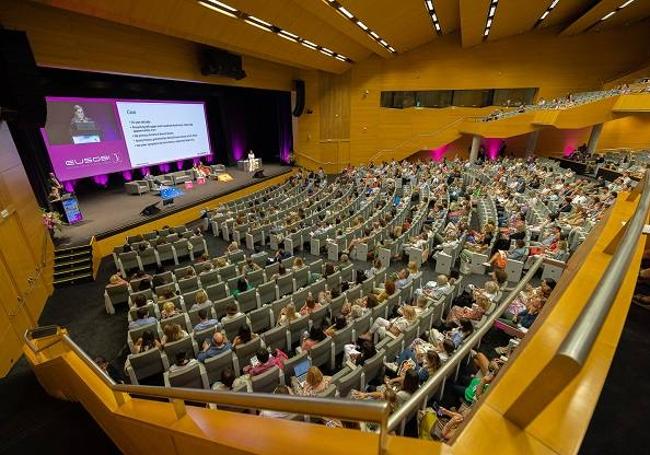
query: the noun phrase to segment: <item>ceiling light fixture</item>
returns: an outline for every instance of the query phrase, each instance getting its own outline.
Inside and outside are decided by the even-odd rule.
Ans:
[[[483,35],[483,40],[486,40],[489,35],[498,4],[498,0],[492,0],[489,6],[488,14],[487,17],[486,24]]]
[[[546,19],[546,18],[557,5],[558,4],[560,0],[553,0],[550,4],[541,16],[540,16],[535,25],[534,28],[538,26],[542,21]]]
[[[633,3],[636,0],[627,0],[615,9],[604,16],[600,19],[601,22],[606,20],[608,19],[614,15],[619,11],[623,9]]]
[[[394,54],[398,52],[387,41],[382,38],[367,25],[358,18],[350,11],[343,6],[336,0],[323,0],[327,5],[333,8],[345,18],[353,23],[369,36],[372,39],[391,53]]]
[[[348,63],[352,63],[351,59],[341,54],[307,40],[299,36],[257,17],[241,11],[223,2],[216,0],[197,0],[200,5],[211,10],[242,21],[252,26],[267,32],[273,33],[282,38],[297,44],[301,44],[308,49],[318,51],[324,55]]]
[[[434,5],[432,0],[425,0],[425,7],[432,21],[434,28],[439,36],[440,35],[442,34],[442,30],[439,21],[438,17],[435,10]]]

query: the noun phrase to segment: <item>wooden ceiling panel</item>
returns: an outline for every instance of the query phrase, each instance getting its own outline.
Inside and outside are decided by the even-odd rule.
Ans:
[[[491,0],[460,0],[460,13],[461,35],[462,47],[468,47],[477,45],[482,42],[490,4]],[[498,20],[499,12],[497,8],[495,20]]]
[[[448,34],[457,31],[460,27],[460,11],[459,0],[434,0],[434,7],[438,16],[442,31],[443,34]]]
[[[435,30],[423,0],[413,0],[398,2],[394,0],[338,0],[341,4],[369,27],[377,33],[398,51],[402,53],[426,43],[437,37]]]
[[[494,40],[523,33],[533,29],[540,16],[544,13],[550,3],[548,0],[530,0],[523,2],[520,0],[499,0],[492,27],[487,40]]]
[[[650,17],[650,0],[636,0],[636,1],[618,12],[610,18],[605,21],[597,23],[593,28],[593,30],[604,30],[616,27],[628,25],[645,19]]]
[[[561,32],[561,36],[568,36],[577,34],[585,31],[601,20],[600,19],[608,13],[614,10],[624,2],[624,0],[600,0],[592,7],[588,11],[582,15]]]
[[[266,0],[228,0],[227,4],[244,12],[255,16],[308,40],[342,54],[356,61],[364,59],[370,55],[367,48],[349,39],[347,35],[334,28],[317,15],[301,7],[299,3],[288,1],[283,2],[282,8],[277,8],[277,3]],[[303,46],[294,43],[298,48]]]
[[[600,0],[560,0],[556,6],[544,21],[538,26],[541,28],[552,27],[572,22],[591,9]],[[546,0],[549,6],[552,0]]]

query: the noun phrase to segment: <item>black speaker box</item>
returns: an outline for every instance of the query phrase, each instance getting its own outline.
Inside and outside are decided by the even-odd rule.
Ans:
[[[300,117],[304,111],[305,103],[305,84],[303,80],[294,80],[296,94],[294,110],[293,109],[292,115],[296,117]]]
[[[253,178],[265,178],[264,172],[263,169],[260,169],[253,174]]]
[[[239,80],[245,78],[246,74],[242,67],[242,60],[241,56],[233,54],[221,49],[204,46],[200,48],[199,57],[202,75],[217,75]]]
[[[0,118],[27,126],[45,127],[47,109],[42,85],[37,66],[28,41],[27,34],[21,31],[0,30]]]
[[[162,210],[161,209],[157,207],[158,203],[157,201],[156,203],[146,206],[140,213],[140,215],[145,216],[151,216],[156,214],[160,212]]]

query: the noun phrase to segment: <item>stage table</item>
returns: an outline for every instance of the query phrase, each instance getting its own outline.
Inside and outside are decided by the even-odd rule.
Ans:
[[[252,172],[256,170],[261,169],[262,165],[262,161],[261,158],[255,158],[253,161],[253,165],[252,170],[249,166],[249,161],[248,159],[244,160],[240,160],[236,163],[238,163],[238,168],[245,171]]]

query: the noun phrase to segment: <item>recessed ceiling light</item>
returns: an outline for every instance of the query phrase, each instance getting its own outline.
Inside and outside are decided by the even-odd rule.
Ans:
[[[614,10],[610,12],[601,18],[600,21],[604,21],[608,19],[614,15],[619,11],[633,3],[636,0],[627,0],[619,6]]]
[[[358,26],[364,30],[368,30],[368,27],[361,21],[357,21],[356,23]]]
[[[343,6],[339,6],[338,9],[343,14],[350,19],[354,18],[354,15],[345,8]]]
[[[536,28],[551,12],[556,6],[559,2],[561,0],[553,0],[548,7],[540,17],[535,25]]]
[[[316,50],[329,57],[352,64],[352,60],[327,48],[318,45],[286,30],[280,28],[273,24],[255,16],[249,15],[221,1],[215,0],[196,0],[200,5],[214,11],[242,21],[247,24],[270,33],[274,33],[280,37],[291,42],[302,45],[312,50]]]
[[[375,32],[370,29],[370,27],[358,18],[350,11],[347,9],[336,0],[324,0],[326,4],[335,9],[344,17],[352,22],[361,29],[367,34],[375,41],[392,53],[396,53],[396,50],[391,46]]]
[[[493,17],[494,19],[496,13],[498,0],[493,0],[490,5],[487,16],[486,23],[484,30],[483,36],[483,40],[486,40],[490,32],[492,24],[493,24]]]

